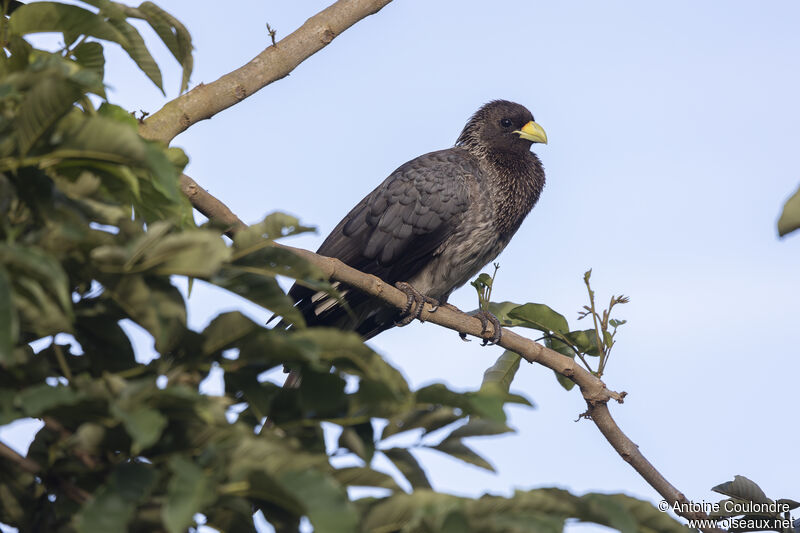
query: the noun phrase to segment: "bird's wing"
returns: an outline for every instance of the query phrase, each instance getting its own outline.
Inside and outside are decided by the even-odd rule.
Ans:
[[[478,171],[476,163],[460,149],[450,149],[423,155],[401,166],[357,205],[350,212],[329,235],[318,250],[319,254],[337,258],[352,267],[377,276],[389,283],[411,279],[425,267],[466,211],[469,204],[469,182]],[[289,291],[309,322],[315,324],[336,324],[342,309],[331,300],[327,301],[311,291],[296,285]],[[352,307],[362,302],[365,297],[348,290],[345,298]]]

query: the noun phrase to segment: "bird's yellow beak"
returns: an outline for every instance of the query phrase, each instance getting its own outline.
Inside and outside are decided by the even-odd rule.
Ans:
[[[535,143],[540,143],[547,144],[547,136],[544,130],[540,125],[533,121],[529,121],[520,130],[516,130],[512,133],[517,133],[521,138],[529,140]]]

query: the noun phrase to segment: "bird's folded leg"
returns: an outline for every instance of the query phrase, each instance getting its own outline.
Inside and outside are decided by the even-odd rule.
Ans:
[[[409,324],[415,319],[420,319],[421,323],[425,321],[420,318],[425,303],[431,305],[430,312],[434,312],[439,308],[440,304],[437,300],[424,295],[417,290],[410,284],[406,282],[397,282],[395,287],[404,292],[408,299],[406,305],[402,311],[403,318],[395,323],[396,326],[401,327]]]
[[[483,340],[482,346],[486,346],[488,344],[495,345],[500,342],[502,333],[500,320],[495,315],[487,311],[483,310],[472,315],[480,320],[482,325],[481,336]],[[484,337],[484,334],[487,333],[487,327],[490,322],[492,324],[493,330],[491,337]]]

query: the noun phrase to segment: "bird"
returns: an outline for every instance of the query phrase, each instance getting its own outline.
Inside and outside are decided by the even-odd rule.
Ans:
[[[288,293],[309,326],[327,326],[356,331],[365,341],[396,325],[402,326],[419,317],[424,304],[429,302],[432,311],[445,304],[453,291],[467,282],[504,249],[538,200],[545,184],[544,168],[538,156],[531,151],[532,143],[547,143],[546,133],[526,107],[508,100],[494,100],[480,107],[467,122],[453,147],[424,154],[400,166],[362,200],[337,224],[318,249],[317,254],[338,259],[351,267],[376,276],[404,291],[408,297],[406,309],[400,310],[340,282],[333,283],[340,297],[295,283]],[[491,315],[494,332],[492,342],[499,342],[500,323]],[[488,319],[481,315],[485,333]]]

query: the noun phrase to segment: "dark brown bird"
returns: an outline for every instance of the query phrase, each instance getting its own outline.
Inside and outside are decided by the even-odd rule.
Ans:
[[[538,200],[545,183],[544,170],[538,157],[530,151],[532,143],[547,143],[546,134],[526,108],[513,102],[497,100],[482,106],[469,120],[452,148],[425,154],[402,165],[352,209],[323,242],[317,253],[339,259],[351,267],[375,275],[409,294],[406,324],[419,315],[424,301],[436,305],[445,303],[452,292],[467,282],[502,251]],[[351,309],[351,314],[334,298],[295,284],[289,292],[309,325],[322,325],[354,330],[366,340],[399,323],[401,312],[357,290],[337,283],[337,287]],[[414,301],[417,305],[414,313],[408,314]],[[497,343],[499,328],[495,327]]]

